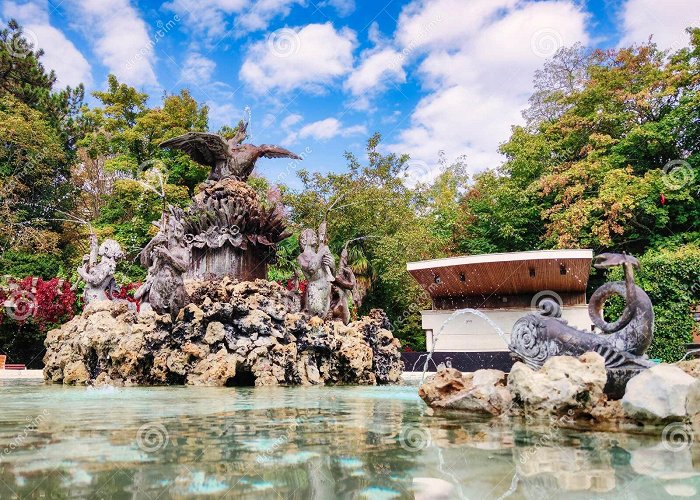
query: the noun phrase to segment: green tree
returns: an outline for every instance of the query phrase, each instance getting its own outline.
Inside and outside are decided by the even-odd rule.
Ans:
[[[305,188],[300,192],[291,192],[284,195],[285,204],[291,208],[291,217],[298,230],[304,227],[318,227],[325,217],[328,222],[329,247],[337,254],[347,242],[351,242],[351,266],[366,290],[361,312],[365,312],[374,307],[382,307],[391,319],[397,336],[415,348],[420,348],[424,341],[420,323],[420,309],[429,304],[426,295],[406,271],[406,262],[439,255],[442,251],[439,240],[431,231],[431,219],[429,214],[421,215],[415,191],[408,188],[404,182],[409,156],[386,155],[379,152],[380,136],[376,134],[368,140],[366,149],[368,161],[365,165],[353,154],[345,153],[349,168],[346,173],[312,174],[305,171],[298,172]]]

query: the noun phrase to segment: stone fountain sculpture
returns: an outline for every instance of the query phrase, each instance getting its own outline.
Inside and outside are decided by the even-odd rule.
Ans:
[[[234,178],[244,181],[250,176],[258,159],[262,157],[271,158],[290,158],[299,160],[303,159],[287,149],[278,146],[265,144],[258,146],[242,143],[247,137],[247,124],[241,121],[234,136],[227,140],[216,134],[200,132],[190,132],[163,142],[159,145],[164,148],[174,148],[184,151],[196,162],[212,168],[209,178],[212,182],[228,178]]]
[[[302,251],[297,260],[308,283],[305,292],[303,303],[307,314],[325,319],[329,313],[331,302],[331,279],[335,279],[333,275],[335,268],[335,260],[328,247],[325,243],[320,242],[317,233],[312,229],[307,228],[301,232],[299,240]],[[325,223],[319,229],[320,234],[325,234]]]
[[[244,144],[246,125],[241,125],[236,136],[228,141],[214,134],[190,133],[161,144],[187,152],[195,161],[212,167],[210,179],[201,185],[189,209],[164,212],[157,234],[141,252],[141,264],[149,269],[147,278],[133,298],[140,301],[139,314],[134,314],[129,301],[102,301],[47,334],[44,379],[67,384],[145,384],[242,385],[376,384],[397,383],[403,369],[399,341],[393,337],[388,319],[380,309],[346,325],[328,320],[332,287],[351,283],[351,276],[343,270],[336,281],[335,261],[327,245],[324,223],[318,233],[310,229],[303,231],[300,240],[304,250],[298,260],[309,282],[306,294],[306,314],[302,314],[297,295],[278,284],[267,280],[267,265],[276,254],[276,244],[289,235],[281,204],[269,208],[260,202],[254,189],[244,182],[261,156],[301,158],[277,146],[255,146]],[[349,316],[347,309],[338,304],[344,322]]]
[[[84,255],[82,265],[77,269],[77,273],[86,284],[84,294],[84,304],[86,305],[92,302],[103,300],[111,300],[114,294],[118,291],[118,287],[114,277],[118,261],[125,256],[118,242],[111,239],[106,239],[98,248],[98,239],[93,233],[90,238],[90,245],[91,249],[90,254]],[[100,261],[96,261],[99,255]]]
[[[573,328],[560,318],[561,312],[558,304],[549,298],[542,302],[540,312],[526,315],[518,320],[513,327],[509,348],[513,357],[536,369],[541,367],[552,356],[579,356],[592,350],[603,356],[608,374],[607,393],[613,396],[621,396],[627,381],[641,371],[654,365],[643,356],[653,339],[654,315],[651,301],[646,293],[634,283],[634,268],[640,266],[636,258],[623,254],[604,253],[595,257],[594,268],[605,269],[619,265],[623,267],[625,280],[607,283],[596,290],[589,300],[589,315],[594,325],[600,329],[601,333]],[[614,294],[625,298],[626,306],[622,314],[616,321],[609,323],[604,319],[603,312],[604,302]]]
[[[179,312],[188,302],[188,297],[185,289],[183,277],[187,270],[189,262],[189,248],[186,242],[181,210],[171,208],[169,213],[164,213],[160,225],[159,232],[144,248],[141,253],[141,264],[148,268],[148,275],[145,282],[135,293],[135,299],[140,300],[142,310],[152,309],[159,314],[170,314],[174,321]]]
[[[235,135],[227,141],[219,135],[199,132],[190,132],[161,143],[161,147],[178,149],[188,154],[195,162],[212,168],[209,180],[202,184],[193,204],[184,217],[184,229],[192,248],[187,274],[188,278],[196,279],[229,277],[241,280],[265,279],[267,275],[267,266],[276,253],[276,244],[290,235],[286,230],[284,213],[280,205],[270,208],[265,208],[258,199],[257,193],[245,182],[253,170],[258,158],[289,158],[300,160],[299,156],[279,146],[242,144],[246,137],[247,124],[241,122]]]

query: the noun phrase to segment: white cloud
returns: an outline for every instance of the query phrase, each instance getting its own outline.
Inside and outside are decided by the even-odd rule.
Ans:
[[[251,3],[251,5],[240,15],[236,21],[236,25],[240,26],[249,31],[263,30],[267,28],[271,20],[276,17],[286,17],[289,13],[292,5],[301,2],[298,0],[258,0]]]
[[[292,5],[304,2],[300,0],[173,0],[164,4],[164,8],[185,17],[187,21],[185,26],[197,35],[202,37],[210,44],[217,44],[226,38],[237,38],[250,32],[266,29],[273,19],[279,17],[283,18],[289,15]]]
[[[406,75],[401,63],[401,54],[395,50],[387,47],[376,51],[369,51],[359,56],[360,64],[347,79],[344,86],[354,97],[361,99],[358,103],[362,109],[367,107],[369,96],[383,91],[391,82],[400,83],[406,82]]]
[[[319,8],[322,8],[328,6],[335,8],[336,12],[340,17],[344,17],[352,14],[355,10],[355,0],[327,0],[321,2],[317,4]]]
[[[647,41],[650,35],[653,35],[653,40],[662,49],[677,50],[689,44],[689,38],[685,31],[686,27],[700,25],[700,2],[696,0],[628,0],[621,10],[622,29],[621,46],[643,43]]]
[[[68,85],[74,87],[81,83],[90,85],[92,81],[91,69],[90,65],[84,56],[66,36],[63,32],[50,25],[48,11],[48,2],[44,0],[36,0],[23,4],[7,1],[2,4],[3,18],[15,18],[23,28],[28,39],[44,51],[44,55],[40,62],[49,70],[54,70],[57,77],[57,86],[62,87]]]
[[[353,57],[352,53],[356,43],[355,33],[347,28],[336,30],[330,22],[324,24],[309,24],[300,29],[283,28],[268,35],[267,39],[253,44],[247,53],[239,74],[240,78],[256,92],[261,93],[272,90],[289,91],[299,88],[313,92],[321,92],[325,86],[348,73],[352,67]]]
[[[406,7],[400,17],[395,39],[408,63],[419,60],[418,75],[428,94],[422,97],[412,112],[410,126],[399,133],[398,141],[388,146],[391,151],[410,154],[413,159],[428,165],[436,163],[438,151],[444,150],[449,160],[465,154],[471,171],[497,166],[504,160],[497,151],[499,144],[508,139],[512,125],[522,122],[521,113],[531,92],[534,72],[561,47],[588,41],[585,25],[588,15],[573,1],[559,1],[517,2],[513,0],[475,0],[465,3],[448,0],[435,0],[428,2],[415,2]]]
[[[216,130],[225,125],[233,126],[237,123],[241,114],[241,110],[236,107],[231,103],[222,103],[210,100],[206,102],[206,103],[209,108],[209,125],[212,130]]]
[[[344,127],[338,119],[330,117],[325,119],[314,122],[304,126],[297,132],[291,133],[283,142],[283,144],[290,144],[295,142],[299,139],[305,139],[309,138],[321,141],[325,141],[339,136],[344,137],[360,134],[367,134],[367,130],[365,126],[359,125]]]
[[[180,78],[182,82],[197,84],[203,84],[211,81],[212,75],[216,68],[215,62],[211,59],[206,57],[199,53],[193,52],[188,55],[181,70]]]
[[[290,114],[281,121],[281,127],[286,129],[298,123],[303,119],[302,115],[298,114]]]
[[[101,63],[122,82],[137,86],[158,86],[153,66],[155,61],[154,44],[155,32],[151,33],[139,13],[131,4],[129,0],[114,0],[107,2],[100,0],[70,0],[69,9],[77,18],[77,23],[90,41],[94,52],[100,59]]]

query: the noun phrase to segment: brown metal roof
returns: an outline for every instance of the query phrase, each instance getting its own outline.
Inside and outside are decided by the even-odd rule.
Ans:
[[[545,290],[557,292],[585,292],[589,276],[593,254],[592,250],[550,250],[465,256],[408,263],[407,270],[432,297],[449,297],[488,294],[492,293],[517,295],[534,293]]]

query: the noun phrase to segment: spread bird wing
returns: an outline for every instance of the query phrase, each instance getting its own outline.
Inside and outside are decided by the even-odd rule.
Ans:
[[[302,158],[294,153],[284,148],[273,145],[263,144],[258,147],[261,156],[268,158],[284,158],[286,157],[301,160]]]
[[[187,133],[162,142],[159,146],[163,148],[171,148],[178,149],[186,153],[196,162],[203,165],[214,167],[217,161],[224,160],[229,156],[228,145],[221,136],[215,134],[199,132],[189,132]]]

